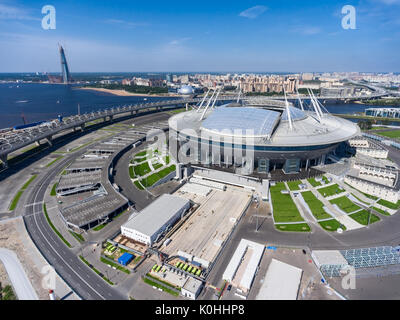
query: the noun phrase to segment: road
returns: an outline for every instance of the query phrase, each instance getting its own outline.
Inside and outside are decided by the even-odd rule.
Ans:
[[[119,300],[128,298],[121,295],[109,285],[80,260],[73,252],[69,250],[58,236],[54,232],[49,225],[45,217],[43,210],[43,202],[45,193],[48,186],[52,180],[72,158],[78,157],[76,154],[61,161],[42,176],[29,195],[27,203],[26,211],[23,216],[26,228],[36,246],[48,262],[82,299],[89,300]]]
[[[4,265],[13,287],[19,300],[38,300],[38,297],[22,266],[16,254],[12,251],[4,248],[0,248],[0,260]]]

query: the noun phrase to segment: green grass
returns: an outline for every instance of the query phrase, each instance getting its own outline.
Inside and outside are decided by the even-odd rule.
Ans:
[[[84,237],[80,234],[74,233],[76,232],[68,231],[72,234],[71,235],[75,237],[76,240],[77,238],[78,242],[80,242],[81,243],[85,241]]]
[[[102,224],[100,225],[99,225],[92,229],[92,230],[96,231],[100,231],[102,229],[106,226],[106,224]]]
[[[330,200],[330,203],[335,204],[342,210],[347,213],[350,213],[360,209],[360,207],[353,203],[348,197],[344,196]]]
[[[50,194],[52,196],[56,196],[56,190],[58,183],[55,183],[52,188]]]
[[[30,184],[37,176],[38,175],[32,175],[30,179],[25,183],[21,189],[23,192],[26,188],[27,190],[27,188]]]
[[[134,185],[140,190],[144,190],[144,189],[141,184],[137,181],[134,181]]]
[[[274,219],[276,223],[283,222],[297,222],[304,221],[290,195],[291,194],[282,194],[280,190],[286,190],[284,183],[280,182],[270,188],[273,210]]]
[[[300,190],[299,184],[301,184],[301,181],[288,181],[287,184],[290,190],[293,191]]]
[[[153,164],[154,171],[155,170],[156,170],[162,167],[163,165],[159,163],[157,163]]]
[[[335,219],[331,219],[331,220],[320,221],[319,223],[324,230],[331,231],[335,231],[339,228],[346,230],[346,227],[342,225],[341,224],[340,222]]]
[[[323,185],[318,181],[316,181],[315,178],[309,178],[311,179],[307,179],[310,184],[314,187],[317,187]]]
[[[71,245],[61,234],[55,227],[51,221],[48,215],[46,207],[46,204],[43,204],[43,210],[47,221],[50,226],[53,230],[64,243],[70,248],[72,247]]]
[[[11,286],[12,285],[6,285],[5,287],[0,290],[0,300],[4,301],[11,300],[17,300],[17,298]]]
[[[148,176],[140,181],[143,186],[147,188],[153,185],[158,181],[166,176],[170,173],[176,170],[175,164],[171,166],[166,168],[160,171]]]
[[[390,214],[383,210],[379,208],[373,207],[371,207],[371,208],[381,214],[386,216],[390,216]]]
[[[362,200],[354,194],[352,192],[352,196],[354,197],[359,201],[367,205],[371,204]]]
[[[127,269],[114,262],[112,262],[109,260],[103,257],[100,257],[101,262],[102,262],[118,269],[119,270],[120,270],[128,274],[130,274],[130,271]]]
[[[323,203],[315,197],[313,193],[310,191],[305,191],[307,192],[303,192],[300,194],[304,197],[303,198],[308,205],[314,216],[317,220],[331,218],[331,217],[328,213],[327,214],[323,208]]]
[[[16,207],[21,196],[22,196],[23,192],[22,190],[18,191],[17,193],[11,202],[9,208],[10,211],[13,211]]]
[[[63,156],[59,156],[61,157],[58,157],[46,165],[46,167],[49,167],[57,161],[61,159],[62,157],[63,159]]]
[[[139,165],[133,167],[133,170],[136,176],[143,176],[151,172],[151,170],[149,166],[148,162],[146,162]]]
[[[396,202],[398,203],[393,203],[383,199],[380,199],[377,203],[388,208],[396,210],[400,207],[400,201]]]
[[[37,176],[38,175],[32,175],[29,179],[16,194],[11,202],[9,206],[9,210],[11,211],[15,210],[16,207],[20,198],[25,190],[26,190],[31,183]]]
[[[355,213],[348,215],[352,218],[359,223],[363,225],[367,225],[368,221],[368,215],[369,215],[368,211],[364,210],[362,210]],[[370,224],[374,223],[380,220],[381,219],[377,216],[371,213],[370,222]]]
[[[281,231],[292,232],[310,232],[311,230],[308,224],[304,223],[301,223],[297,224],[275,224],[275,228],[276,228]]]
[[[101,274],[101,272],[95,268],[85,259],[84,258],[84,257],[80,255],[79,258],[88,266],[97,274],[104,280],[111,285],[113,285],[115,284],[108,279],[108,278]]]
[[[325,197],[327,197],[338,194],[344,192],[345,192],[345,190],[341,190],[337,184],[332,185],[327,187],[317,189],[320,194]]]
[[[327,177],[323,176],[322,178],[324,182],[325,181],[326,184],[330,183]]]
[[[399,138],[400,136],[400,130],[394,130],[392,131],[376,132],[375,134],[377,135],[386,137],[391,138]]]
[[[177,296],[179,296],[179,293],[173,290],[171,290],[172,286],[163,281],[156,279],[158,281],[166,284],[165,286],[160,284],[145,277],[143,277],[143,281],[148,284],[152,286],[154,286],[161,289],[166,292],[167,292],[172,295]],[[154,279],[155,278],[147,274],[150,278]]]

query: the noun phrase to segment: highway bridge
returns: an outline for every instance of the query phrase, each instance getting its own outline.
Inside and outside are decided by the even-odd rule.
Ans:
[[[39,144],[43,139],[51,145],[53,136],[67,130],[83,130],[87,124],[101,119],[105,122],[108,121],[112,122],[114,117],[126,114],[134,116],[141,111],[148,111],[152,110],[161,111],[172,107],[187,106],[200,103],[204,98],[181,98],[168,100],[131,105],[106,109],[80,115],[75,115],[64,118],[61,122],[57,119],[46,122],[36,126],[17,130],[3,130],[0,134],[0,159],[6,168],[8,164],[7,160],[8,154],[34,143]],[[282,97],[245,97],[243,100],[254,103],[260,102],[267,103],[272,106],[284,107],[285,103]],[[236,100],[236,96],[220,96],[217,101],[229,101]],[[368,99],[380,97],[385,93],[380,92],[375,95],[368,96]],[[358,100],[364,97],[340,97],[340,99],[351,99]],[[317,97],[321,100],[334,99],[339,99],[336,97]],[[288,100],[296,100],[298,96],[289,96]]]

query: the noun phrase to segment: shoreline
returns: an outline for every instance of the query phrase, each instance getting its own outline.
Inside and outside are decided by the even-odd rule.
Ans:
[[[104,88],[84,87],[79,87],[78,90],[91,90],[100,92],[107,93],[118,96],[133,96],[152,97],[173,97],[174,95],[167,94],[163,95],[159,94],[153,94],[137,93],[133,93],[120,89],[108,89]]]

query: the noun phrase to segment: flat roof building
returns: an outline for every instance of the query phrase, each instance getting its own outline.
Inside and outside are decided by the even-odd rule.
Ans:
[[[172,226],[176,221],[180,219],[183,215],[190,207],[190,201],[180,197],[168,194],[163,194],[138,214],[129,219],[126,223],[121,226],[121,231],[122,235],[137,241],[148,245],[152,245],[162,233]]]
[[[268,268],[265,278],[258,294],[256,298],[258,300],[296,300],[297,298],[299,288],[303,271],[301,269],[275,259],[272,259]]]

